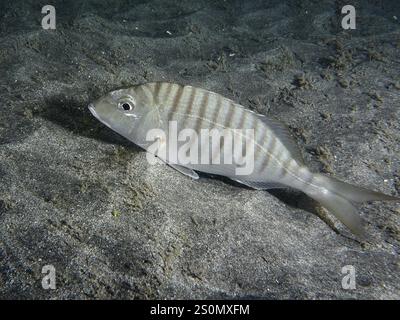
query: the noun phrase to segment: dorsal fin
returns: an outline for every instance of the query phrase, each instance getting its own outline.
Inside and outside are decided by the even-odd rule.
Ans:
[[[294,159],[301,164],[305,164],[303,159],[302,154],[299,148],[286,125],[285,125],[279,121],[274,119],[270,119],[263,115],[257,114],[258,118],[262,121],[274,132],[277,137],[281,142],[288,150]]]

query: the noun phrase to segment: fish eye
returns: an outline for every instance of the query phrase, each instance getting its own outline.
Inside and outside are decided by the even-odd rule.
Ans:
[[[132,103],[127,102],[123,102],[119,104],[119,106],[122,110],[127,111],[129,111],[133,109],[132,105],[130,104]]]

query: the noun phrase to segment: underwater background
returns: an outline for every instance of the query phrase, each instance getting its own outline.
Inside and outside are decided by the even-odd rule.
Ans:
[[[400,299],[400,208],[398,203],[378,203],[361,205],[360,210],[371,236],[368,242],[360,242],[330,215],[302,193],[288,190],[255,191],[208,175],[195,182],[162,164],[150,166],[144,152],[100,123],[90,115],[87,106],[93,100],[114,89],[152,81],[167,81],[193,85],[223,94],[251,110],[280,120],[288,126],[311,169],[333,175],[345,181],[394,195],[400,194],[400,54],[400,1],[221,1],[177,0],[133,1],[14,1],[0,1],[0,299],[218,299],[222,298],[287,299]],[[356,9],[356,29],[343,29],[341,9],[350,3]],[[50,4],[56,9],[56,29],[42,29],[42,8]],[[42,285],[45,265],[55,267],[56,289],[45,290]],[[345,289],[342,283],[344,266],[352,266],[356,272],[356,289]]]

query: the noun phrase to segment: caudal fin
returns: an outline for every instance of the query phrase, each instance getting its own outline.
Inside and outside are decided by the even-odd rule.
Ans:
[[[321,175],[317,175],[317,180],[319,180],[319,183],[336,193],[346,198],[347,200],[359,203],[363,202],[372,201],[400,201],[400,198],[374,191],[361,187],[349,184],[332,177]]]
[[[362,202],[379,200],[400,201],[400,198],[395,197],[367,189],[342,182],[334,178],[318,174],[316,174],[313,183],[316,187],[310,188],[310,191],[306,193],[318,202],[333,214],[356,235],[361,237],[365,237],[365,232],[363,226],[363,220],[358,213],[352,202]]]

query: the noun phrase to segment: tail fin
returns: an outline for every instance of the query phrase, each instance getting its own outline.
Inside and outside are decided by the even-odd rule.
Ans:
[[[365,237],[365,232],[363,226],[363,220],[358,213],[352,202],[362,202],[379,200],[400,201],[400,198],[387,195],[343,182],[331,177],[318,174],[316,174],[313,183],[317,186],[309,189],[311,190],[306,193],[312,198],[321,203],[322,206],[329,210],[333,214],[356,235],[361,237]]]
[[[348,200],[359,203],[363,202],[372,201],[400,201],[400,198],[388,195],[361,187],[356,186],[340,181],[335,178],[318,174],[316,179],[319,180],[323,187],[327,188],[332,191],[337,193]]]

